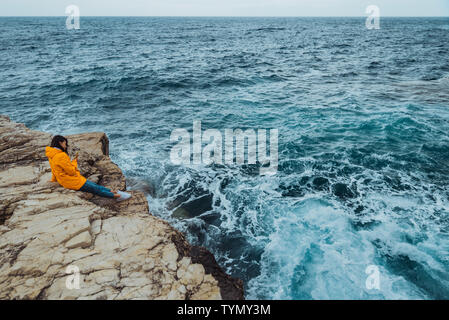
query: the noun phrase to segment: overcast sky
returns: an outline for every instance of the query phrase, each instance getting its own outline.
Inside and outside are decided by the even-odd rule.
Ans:
[[[80,9],[81,16],[365,16],[365,8],[369,5],[377,5],[380,9],[381,16],[449,16],[449,0],[312,0],[75,0],[71,1],[61,0],[0,0],[0,16],[65,16],[65,6],[72,4],[77,5]]]

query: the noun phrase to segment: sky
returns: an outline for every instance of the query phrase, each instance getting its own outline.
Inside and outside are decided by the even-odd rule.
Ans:
[[[0,0],[0,16],[64,16],[66,6],[74,4],[79,7],[81,16],[365,16],[365,10],[368,5],[377,5],[380,9],[380,16],[449,16],[449,0],[318,0],[68,0]]]

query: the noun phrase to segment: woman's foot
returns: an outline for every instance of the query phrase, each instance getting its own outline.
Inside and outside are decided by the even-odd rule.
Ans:
[[[129,193],[124,192],[120,191],[117,191],[117,193],[119,196],[120,197],[116,198],[117,201],[123,201],[128,199],[132,197],[133,196]],[[114,197],[115,198],[115,194]]]
[[[111,191],[114,195],[114,199],[116,199],[120,198],[120,194],[118,194],[118,190],[111,190]]]

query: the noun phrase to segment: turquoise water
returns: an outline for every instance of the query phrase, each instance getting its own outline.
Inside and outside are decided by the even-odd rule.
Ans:
[[[190,241],[210,249],[227,272],[244,280],[247,299],[449,299],[449,293],[449,18],[383,18],[380,30],[366,30],[364,18],[81,18],[81,30],[65,30],[65,18],[0,18],[0,112],[34,129],[64,134],[103,130],[110,138],[111,157],[126,173],[129,188],[146,191],[152,213],[165,219],[187,234]],[[192,130],[193,120],[201,120],[203,129],[279,129],[279,168],[275,176],[259,176],[258,165],[173,165],[170,161],[170,133],[177,128]],[[380,288],[375,290],[366,289],[366,267],[376,264],[380,275]]]

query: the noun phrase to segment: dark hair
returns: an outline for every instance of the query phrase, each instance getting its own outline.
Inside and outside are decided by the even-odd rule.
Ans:
[[[55,135],[57,136],[54,136],[51,142],[51,147],[56,148],[62,149],[60,142],[66,142],[66,150],[62,150],[67,153],[68,145],[68,140],[64,137],[60,135]]]

